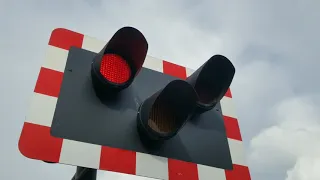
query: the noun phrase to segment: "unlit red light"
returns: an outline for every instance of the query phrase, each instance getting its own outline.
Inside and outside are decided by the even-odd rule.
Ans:
[[[100,70],[101,75],[109,81],[113,83],[120,84],[127,82],[130,78],[131,72],[130,68],[128,64],[121,56],[114,54],[105,54],[102,59],[101,63]]]

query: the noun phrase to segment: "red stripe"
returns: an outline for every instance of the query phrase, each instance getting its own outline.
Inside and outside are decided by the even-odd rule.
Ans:
[[[226,130],[227,137],[233,139],[237,140],[242,141],[241,133],[240,130],[238,122],[238,120],[234,118],[226,116],[223,116],[225,126]]]
[[[232,98],[232,94],[230,89],[229,87],[225,95],[227,97],[228,97]]]
[[[169,176],[169,180],[198,180],[198,173],[197,164],[192,163],[178,160],[170,159],[168,159],[168,166]]]
[[[41,67],[37,82],[35,87],[34,92],[55,97],[58,97],[59,95],[60,89],[62,82],[63,77],[63,73],[58,71],[53,70],[42,67]]]
[[[251,180],[249,169],[248,167],[234,164],[233,166],[233,170],[225,170],[226,180]]]
[[[19,142],[19,149],[21,153],[25,156],[29,158],[46,161],[53,162],[59,162],[63,139],[51,136],[50,131],[50,127],[43,126],[25,122],[22,131]]]
[[[184,79],[184,81],[187,77],[186,68],[182,66],[178,65],[165,61],[163,61],[163,73],[166,74],[179,78]]]
[[[130,174],[135,174],[136,170],[136,152],[116,148],[106,147],[108,146],[103,146],[101,150],[100,163],[100,168],[101,170],[105,170]]]
[[[48,44],[53,46],[67,50],[69,50],[71,46],[75,46],[76,47],[81,48],[82,46],[84,35],[79,33],[75,32],[65,29],[61,28],[56,28],[58,29],[53,30]]]

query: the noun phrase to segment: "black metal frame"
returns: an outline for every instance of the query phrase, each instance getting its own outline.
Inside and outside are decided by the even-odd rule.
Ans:
[[[71,180],[96,180],[97,173],[97,169],[94,169],[82,167],[77,167],[75,175],[73,176]]]

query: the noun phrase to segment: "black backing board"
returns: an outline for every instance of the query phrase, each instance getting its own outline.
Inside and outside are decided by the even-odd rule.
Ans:
[[[138,135],[136,123],[136,116],[139,105],[142,101],[157,91],[164,87],[171,81],[178,78],[145,68],[143,68],[132,84],[120,94],[121,100],[113,103],[103,104],[96,96],[91,83],[91,78],[90,71],[92,59],[96,54],[90,51],[72,47],[69,52],[61,88],[51,128],[51,134],[56,137],[118,148],[170,158],[226,169],[232,169],[232,163],[220,105],[218,104],[216,108],[201,115],[191,121],[187,122],[181,131],[173,138],[167,141],[158,150],[151,150],[142,145]]]

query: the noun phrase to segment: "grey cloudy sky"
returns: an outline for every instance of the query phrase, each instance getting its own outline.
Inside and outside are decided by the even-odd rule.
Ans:
[[[320,54],[319,50],[320,44],[320,0],[277,0],[259,1],[255,0],[227,1],[210,0],[202,1],[178,0],[174,1],[132,0],[117,1],[87,0],[0,0],[0,26],[1,96],[0,107],[1,123],[0,139],[3,144],[0,149],[1,159],[0,164],[1,170],[0,179],[27,179],[42,180],[70,179],[76,168],[68,166],[47,164],[25,158],[19,153],[17,144],[22,126],[40,67],[44,60],[48,39],[52,30],[57,27],[63,27],[104,40],[108,39],[117,29],[128,25],[136,27],[144,33],[150,45],[149,55],[163,59],[195,69],[215,53],[223,54],[231,59],[237,70],[232,89],[237,109],[241,129],[246,148],[247,157],[253,180],[320,180],[320,89],[319,80]],[[100,179],[114,179],[121,180],[134,178],[112,173],[101,173]]]

